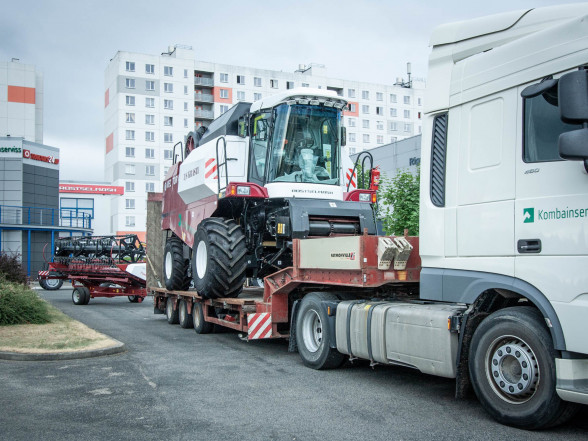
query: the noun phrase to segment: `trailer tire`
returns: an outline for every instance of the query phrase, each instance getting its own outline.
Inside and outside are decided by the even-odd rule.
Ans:
[[[193,327],[193,322],[192,315],[188,309],[187,302],[184,300],[180,300],[178,308],[178,316],[180,327],[185,329]]]
[[[166,314],[167,320],[169,324],[178,324],[179,322],[178,310],[177,307],[174,311],[174,301],[172,298],[168,298],[166,302]]]
[[[553,341],[539,311],[532,307],[523,306],[503,309],[493,313],[482,321],[474,333],[469,353],[469,370],[474,390],[484,409],[500,423],[528,430],[544,428],[563,423],[575,413],[576,406],[562,401],[556,393],[556,380],[555,359],[557,355],[553,345]]]
[[[202,303],[196,301],[194,304],[192,313],[193,325],[195,332],[199,334],[207,334],[213,332],[213,324],[205,321]]]
[[[184,258],[183,247],[182,241],[177,236],[173,236],[167,239],[164,250],[163,275],[165,285],[168,290],[188,290],[190,283],[190,278],[188,274],[189,264],[189,260]]]
[[[39,284],[44,290],[55,291],[53,290],[58,290],[62,287],[63,283],[63,279],[39,279]]]
[[[72,292],[72,300],[75,305],[86,305],[89,303],[90,297],[90,293],[89,289],[83,286],[79,286],[74,288]]]
[[[322,292],[308,294],[302,299],[296,320],[296,335],[298,350],[304,364],[309,367],[317,370],[337,368],[342,365],[345,360],[345,356],[330,346],[335,337],[331,333],[327,324],[329,319],[321,303],[326,300],[339,300],[334,294]]]
[[[195,237],[192,264],[192,274],[196,290],[203,298],[237,297],[242,290],[245,279],[245,273],[247,265],[247,252],[243,230],[234,220],[217,218],[208,218],[201,222],[197,230]]]
[[[129,301],[129,302],[134,303],[138,303],[140,298],[140,296],[134,295],[130,295],[132,296],[127,296]]]

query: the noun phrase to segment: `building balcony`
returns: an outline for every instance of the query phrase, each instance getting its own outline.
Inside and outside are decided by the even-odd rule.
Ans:
[[[55,208],[48,208],[0,205],[0,229],[24,229],[59,230],[63,229],[67,230],[72,229],[76,231],[91,232],[92,225],[92,220],[90,214],[80,213],[76,216],[68,215]]]
[[[195,92],[194,95],[194,100],[198,102],[205,102],[210,103],[214,102],[214,98],[212,94],[208,94]]]
[[[197,110],[199,109],[195,110],[194,114],[196,118],[207,119],[214,119],[214,116],[213,111],[203,110]]]
[[[214,82],[212,78],[199,77],[195,77],[194,79],[194,83],[195,85],[212,87],[214,86]]]

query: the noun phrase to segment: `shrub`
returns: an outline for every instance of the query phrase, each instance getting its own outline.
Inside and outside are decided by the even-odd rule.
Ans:
[[[408,229],[408,235],[418,235],[419,231],[419,195],[420,169],[418,169],[417,174],[413,175],[408,171],[400,171],[391,179],[383,179],[382,185],[379,191],[378,198],[382,205],[380,208],[380,214],[382,217],[384,229],[387,234],[400,235],[404,234],[404,229]]]
[[[0,276],[0,325],[33,324],[42,324],[50,321],[47,305],[38,295],[27,286],[19,283],[7,281],[4,277]]]
[[[0,252],[0,277],[2,277],[6,280],[10,282],[19,283],[25,285],[29,282],[28,281],[26,273],[22,267],[19,254],[9,254],[4,252]]]

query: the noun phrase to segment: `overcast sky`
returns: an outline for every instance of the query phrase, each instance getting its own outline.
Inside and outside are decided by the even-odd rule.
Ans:
[[[103,180],[104,147],[104,71],[109,61],[118,50],[156,54],[163,52],[172,44],[192,45],[198,60],[286,71],[295,71],[299,64],[319,63],[326,65],[328,77],[392,84],[397,76],[405,76],[406,62],[411,61],[413,76],[426,78],[429,35],[437,25],[501,12],[574,2],[551,0],[438,1],[430,0],[396,1],[327,0],[301,1],[262,0],[154,1],[110,1],[0,0],[0,61],[9,61],[14,57],[26,64],[33,64],[44,76],[44,143],[61,149],[61,180]]]

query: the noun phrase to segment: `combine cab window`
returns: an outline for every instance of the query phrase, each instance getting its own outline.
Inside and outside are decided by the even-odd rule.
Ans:
[[[268,112],[263,112],[252,116],[251,121],[251,153],[252,157],[250,163],[250,179],[254,182],[260,183],[262,184],[264,180],[267,151],[269,137],[270,119],[271,114]]]

